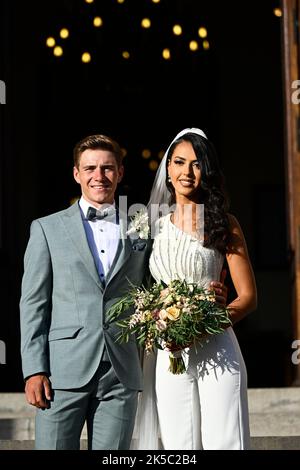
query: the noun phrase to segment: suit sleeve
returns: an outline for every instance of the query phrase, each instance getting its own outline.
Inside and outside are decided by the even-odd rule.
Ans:
[[[148,289],[153,285],[154,281],[154,280],[150,272],[149,265],[149,261],[153,245],[153,241],[151,239],[148,243],[147,252],[146,263],[145,272],[143,277],[143,281],[142,283],[145,288]]]
[[[24,378],[42,372],[49,374],[48,334],[51,315],[52,281],[52,267],[49,249],[45,234],[39,221],[34,221],[31,226],[30,237],[26,250],[24,258],[24,273],[22,281],[22,288],[20,304],[21,338],[21,347],[22,365]]]

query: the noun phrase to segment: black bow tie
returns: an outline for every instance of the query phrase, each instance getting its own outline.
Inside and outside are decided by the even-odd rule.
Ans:
[[[116,212],[116,210],[114,206],[111,206],[107,208],[102,210],[98,210],[92,207],[89,207],[87,213],[86,219],[90,221],[100,220],[105,218],[105,217],[114,215]]]

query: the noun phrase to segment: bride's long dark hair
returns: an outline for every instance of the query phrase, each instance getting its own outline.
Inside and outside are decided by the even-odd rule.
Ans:
[[[219,164],[216,151],[213,144],[207,139],[195,133],[187,133],[172,144],[168,152],[166,164],[170,161],[175,148],[180,142],[187,141],[191,143],[200,166],[201,174],[201,179],[199,191],[199,202],[204,204],[204,247],[215,248],[223,254],[226,252],[230,239],[230,235],[228,215],[229,202],[225,187],[225,180]],[[175,192],[173,186],[166,178],[166,183],[167,187],[171,194],[171,204],[175,204]]]

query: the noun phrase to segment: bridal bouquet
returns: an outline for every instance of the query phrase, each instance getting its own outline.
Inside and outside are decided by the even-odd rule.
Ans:
[[[134,307],[134,313],[127,318],[116,322],[122,331],[116,339],[120,342],[128,342],[131,334],[135,334],[139,345],[145,348],[146,353],[150,353],[155,348],[164,349],[170,351],[170,373],[180,374],[186,371],[181,354],[182,350],[207,335],[221,334],[231,323],[228,309],[216,303],[215,294],[213,290],[204,289],[196,284],[178,280],[174,280],[168,285],[162,283],[154,283],[150,289],[132,286],[132,290],[111,307],[108,314],[111,321],[117,320],[122,313],[130,308]]]

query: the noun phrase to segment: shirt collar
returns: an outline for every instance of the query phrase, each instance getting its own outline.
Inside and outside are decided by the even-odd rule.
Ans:
[[[85,199],[82,195],[79,201],[79,205],[82,211],[85,218],[87,217],[87,212],[89,207],[92,207],[96,209],[100,209],[94,205],[85,200]],[[114,201],[112,205],[115,209],[116,208],[115,201]],[[108,207],[108,205],[103,205],[106,207]]]

